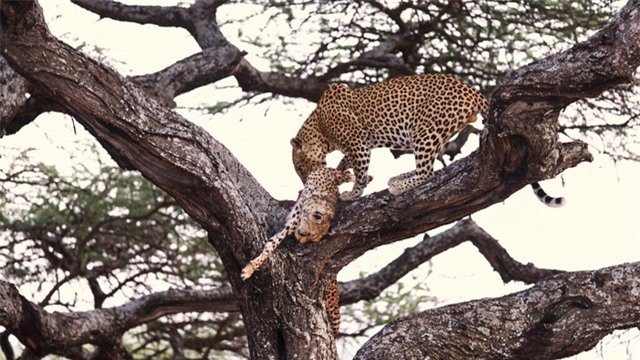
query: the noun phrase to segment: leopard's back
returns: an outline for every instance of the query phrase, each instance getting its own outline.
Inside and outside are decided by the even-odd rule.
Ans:
[[[352,103],[352,108],[363,126],[371,137],[372,147],[386,147],[402,150],[413,150],[413,144],[412,133],[418,125],[428,125],[430,132],[454,133],[460,130],[460,119],[466,120],[478,113],[486,111],[488,103],[483,95],[467,84],[452,76],[444,74],[427,74],[395,78],[386,82],[371,85],[353,90]]]

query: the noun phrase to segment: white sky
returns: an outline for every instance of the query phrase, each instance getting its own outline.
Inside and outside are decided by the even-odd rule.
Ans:
[[[504,246],[515,259],[541,267],[569,270],[584,270],[640,260],[640,164],[624,161],[616,163],[593,150],[596,160],[566,171],[562,176],[542,184],[549,194],[566,197],[568,203],[563,208],[552,209],[540,204],[528,187],[501,203],[473,215],[473,219]],[[234,110],[221,116],[205,116],[193,111],[179,110],[186,118],[199,124],[230,149],[237,157],[277,199],[294,199],[301,185],[291,164],[289,141],[315,105],[299,99],[288,105],[271,103]],[[40,0],[53,33],[73,45],[83,42],[101,47],[113,66],[123,74],[134,75],[157,71],[178,60],[199,51],[196,44],[186,31],[116,22],[106,19],[98,21],[98,17],[64,1]],[[473,246],[466,243],[432,259],[432,274],[425,278],[428,264],[410,274],[406,281],[425,281],[435,296],[445,303],[496,296],[523,289],[522,284],[503,285],[499,276]],[[16,135],[2,139],[1,145],[24,147],[26,138],[32,140],[28,146],[41,148],[42,161],[59,163],[59,159],[68,158],[68,148],[63,147],[65,142],[87,136],[81,129],[74,135],[69,116],[43,116]],[[414,239],[390,245],[371,251],[340,273],[340,279],[344,281],[357,277],[359,272],[373,272],[418,241]],[[375,150],[370,171],[375,180],[367,189],[367,193],[384,189],[388,178],[413,167],[413,160],[409,155],[395,161],[386,150]],[[609,336],[604,342],[612,345],[580,355],[575,359],[640,359],[640,348],[634,348],[628,355],[627,342]],[[214,93],[209,86],[177,98],[179,106],[185,107],[225,100],[224,94]],[[341,348],[343,358],[348,359],[354,354],[351,346]],[[640,334],[636,331],[623,336],[635,339],[633,346],[638,346]],[[261,67],[265,64],[249,53],[249,60]],[[468,150],[478,145],[475,138],[466,145]],[[235,80],[226,80],[232,86]]]

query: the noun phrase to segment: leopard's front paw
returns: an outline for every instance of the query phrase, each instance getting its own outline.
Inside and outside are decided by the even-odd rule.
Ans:
[[[362,194],[364,192],[361,190],[352,190],[350,191],[341,193],[340,195],[340,199],[343,201],[352,201],[354,200]]]
[[[414,169],[413,171],[411,171],[394,176],[389,179],[387,183],[388,186],[391,186],[391,184],[396,183],[403,180],[408,179],[416,175],[416,173]]]
[[[251,277],[255,270],[255,268],[250,264],[248,264],[248,265],[244,267],[241,273],[241,278],[242,280],[246,280],[250,277]]]
[[[411,189],[411,187],[407,186],[407,185],[406,181],[401,180],[398,180],[394,181],[389,181],[389,185],[388,189],[391,195],[397,196]]]

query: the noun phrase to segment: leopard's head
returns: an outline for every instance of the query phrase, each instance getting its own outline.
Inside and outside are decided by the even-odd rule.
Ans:
[[[335,213],[334,202],[323,200],[325,199],[313,198],[313,201],[311,201],[302,207],[302,214],[300,214],[300,222],[295,232],[295,236],[300,243],[315,242],[319,241],[328,232],[331,221]]]
[[[315,170],[310,173],[304,189],[300,199],[301,203],[300,205],[299,224],[294,234],[300,243],[313,242],[317,242],[328,232],[330,225],[335,213],[335,207],[339,199],[339,186],[345,182],[355,182],[355,176],[347,171],[342,171],[330,168],[323,167]]]
[[[290,142],[292,146],[292,158],[294,167],[303,184],[305,182],[312,171],[316,169],[326,167],[325,155],[318,151],[314,145],[303,141],[297,137],[296,138],[292,138]]]

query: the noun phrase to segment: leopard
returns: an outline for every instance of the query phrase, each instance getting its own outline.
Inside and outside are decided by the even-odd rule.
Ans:
[[[337,167],[340,170],[353,168],[356,179],[351,190],[340,194],[341,200],[350,201],[360,196],[372,178],[368,173],[372,148],[390,148],[394,154],[415,153],[415,170],[392,177],[388,182],[388,190],[393,195],[399,195],[424,183],[434,175],[434,163],[449,140],[466,126],[476,121],[478,114],[487,119],[488,101],[481,93],[459,79],[449,74],[421,74],[397,77],[387,81],[353,89],[344,84],[334,83],[323,93],[316,107],[303,123],[296,136],[291,139],[293,163],[297,174],[303,182],[314,169],[326,166],[326,155],[338,149],[344,156]],[[545,197],[544,191],[538,191],[534,184],[534,192],[542,202],[550,206],[561,206],[565,201],[561,198]]]
[[[266,243],[262,252],[245,266],[241,273],[241,278],[246,281],[269,257],[286,237],[292,234],[302,244],[313,242],[317,242],[328,233],[331,221],[335,214],[335,208],[339,198],[339,187],[342,183],[355,182],[355,176],[347,170],[339,170],[327,167],[323,167],[314,170],[307,176],[304,187],[286,218],[284,228],[269,239]]]
[[[337,274],[330,274],[324,290],[324,302],[329,322],[330,328],[334,337],[339,337],[339,330],[341,321],[341,317],[339,299],[340,298],[339,285],[337,279]]]
[[[394,177],[388,181],[390,194],[399,195],[423,183],[433,176],[433,163],[449,139],[467,125],[477,120],[477,114],[488,110],[488,102],[482,94],[454,76],[446,74],[424,74],[398,77],[388,81],[353,89],[343,84],[331,84],[321,97],[315,109],[305,121],[295,137],[291,141],[293,162],[297,173],[303,182],[309,172],[318,167],[326,166],[326,155],[336,149],[345,155],[337,169],[353,168],[356,178],[352,190],[339,195],[342,200],[353,200],[362,194],[370,179],[367,173],[372,149],[382,147],[398,151],[414,152],[417,169]]]

